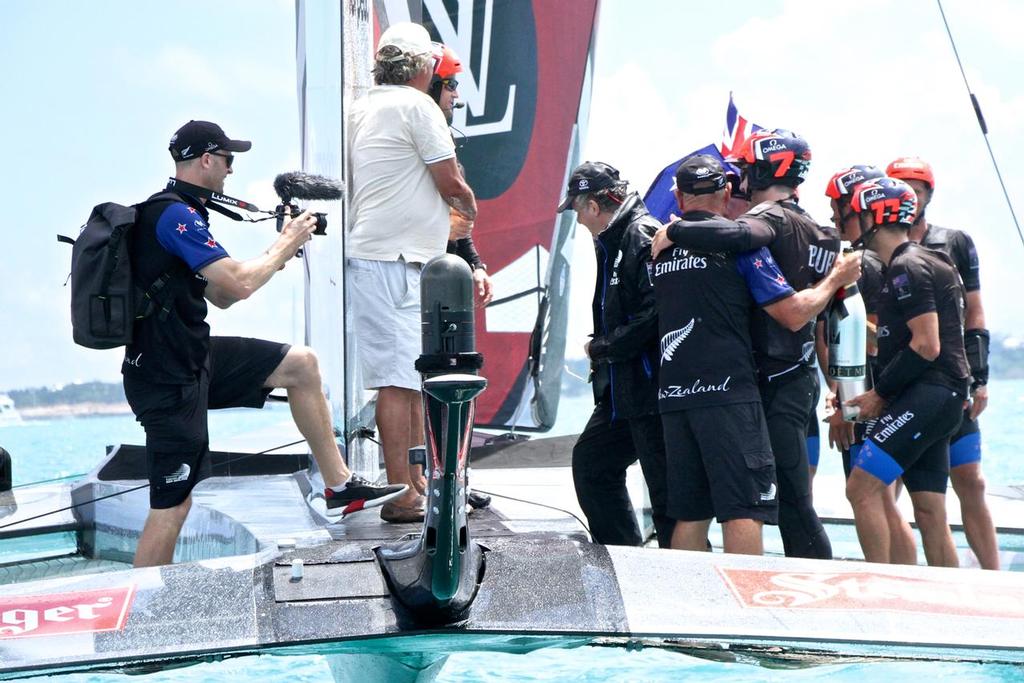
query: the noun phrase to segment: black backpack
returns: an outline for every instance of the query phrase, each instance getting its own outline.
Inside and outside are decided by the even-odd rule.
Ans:
[[[138,220],[140,208],[151,203],[170,200],[181,201],[177,194],[164,192],[138,204],[127,207],[111,202],[95,206],[76,240],[59,234],[58,241],[72,244],[71,285],[71,315],[74,341],[81,346],[94,349],[108,349],[131,344],[134,321],[148,317],[158,310],[162,318],[168,315],[173,297],[165,288],[172,276],[165,272],[147,287],[134,281],[127,237]]]

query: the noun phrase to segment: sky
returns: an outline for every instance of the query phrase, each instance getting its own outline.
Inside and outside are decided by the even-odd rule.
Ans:
[[[73,345],[67,310],[70,249],[56,242],[56,232],[74,236],[93,205],[105,201],[132,203],[160,189],[174,169],[165,147],[172,132],[190,118],[217,121],[231,137],[253,140],[253,150],[237,159],[225,192],[267,208],[277,203],[270,184],[276,173],[299,168],[293,0],[177,0],[171,4],[120,0],[6,0],[0,4],[0,51],[6,100],[0,114],[6,160],[3,185],[8,207],[0,234],[0,390],[81,381],[118,379],[122,353],[92,351]],[[794,129],[808,140],[815,156],[801,202],[821,223],[830,217],[824,186],[834,171],[856,162],[883,166],[895,156],[917,154],[931,161],[938,185],[928,216],[938,224],[969,229],[979,249],[987,324],[996,332],[1020,336],[1024,310],[1015,292],[1024,252],[1000,189],[934,1],[826,3],[805,0],[711,3],[641,0],[602,0],[593,91],[584,157],[613,164],[643,193],[659,169],[693,149],[720,140],[730,90],[742,114],[762,126]],[[948,0],[944,3],[971,86],[983,106],[993,146],[1019,216],[1024,213],[1024,171],[1014,163],[1024,156],[1024,46],[1015,33],[1024,22],[1024,3],[1001,0]],[[290,266],[252,299],[209,316],[215,333],[295,339],[301,326],[302,269]],[[580,357],[587,332],[594,268],[589,234],[577,229],[568,354]],[[275,238],[271,224],[239,225],[215,217],[213,232],[237,259],[261,253]]]

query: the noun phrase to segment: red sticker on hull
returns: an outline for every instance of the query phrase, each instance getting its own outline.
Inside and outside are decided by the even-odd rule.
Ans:
[[[1000,585],[981,585],[955,581],[942,581],[868,572],[831,573],[821,572],[778,572],[754,570],[717,568],[741,606],[751,608],[853,610],[881,611],[1024,619],[1024,587]]]
[[[0,598],[0,639],[28,637],[53,636],[123,630],[134,596],[134,585],[109,589],[7,598]]]

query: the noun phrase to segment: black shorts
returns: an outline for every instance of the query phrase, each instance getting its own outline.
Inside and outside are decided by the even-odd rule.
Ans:
[[[670,517],[683,521],[697,521],[715,518],[721,523],[737,519],[753,519],[776,525],[778,516],[778,499],[774,460],[770,446],[768,430],[760,401],[669,412],[662,415],[666,452],[667,474],[667,512]]]
[[[949,470],[949,438],[960,426],[964,397],[959,393],[937,384],[919,383],[912,385],[890,403],[880,417],[868,424],[865,441],[851,466],[861,468],[888,485],[901,476],[908,492],[924,491],[946,493]]]
[[[283,359],[291,345],[254,339],[231,337],[212,337],[207,365],[192,384],[154,384],[128,375],[124,376],[124,386],[127,399],[137,419],[145,429],[150,488],[150,506],[154,509],[166,509],[183,503],[198,481],[209,450],[207,409],[239,407],[261,408],[271,390],[263,385]]]

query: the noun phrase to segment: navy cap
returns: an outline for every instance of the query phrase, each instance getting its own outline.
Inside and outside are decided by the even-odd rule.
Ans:
[[[619,177],[619,171],[613,167],[602,162],[584,162],[573,171],[569,180],[566,195],[558,207],[558,213],[567,210],[577,196],[596,192],[613,187],[622,183]]]
[[[677,168],[675,174],[676,189],[683,193],[693,195],[710,194],[718,191],[725,187],[727,182],[725,171],[720,161],[711,155],[700,154],[692,156],[684,160]]]
[[[170,139],[169,150],[175,161],[182,161],[198,157],[205,153],[220,150],[224,150],[232,152],[245,152],[251,150],[251,141],[231,140],[219,125],[211,122],[191,120],[180,128]]]

